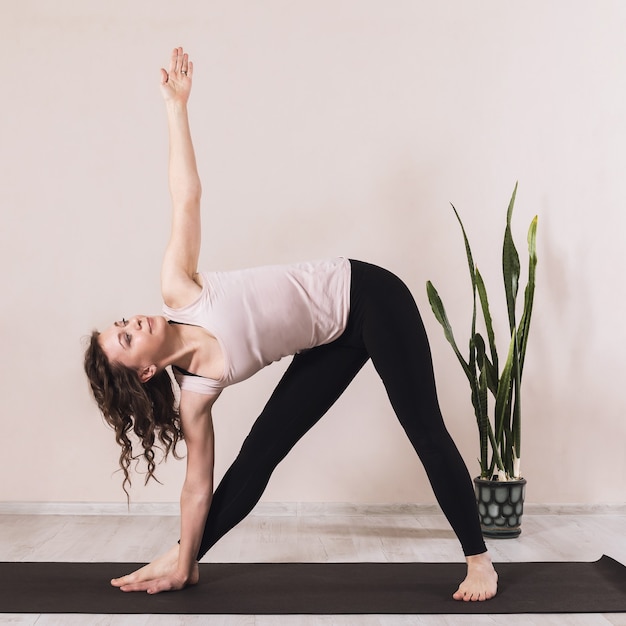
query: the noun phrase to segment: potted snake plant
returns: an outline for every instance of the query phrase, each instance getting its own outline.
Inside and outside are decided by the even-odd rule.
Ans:
[[[527,280],[521,317],[517,317],[517,302],[521,270],[519,256],[512,237],[511,222],[517,189],[516,183],[507,211],[502,258],[502,263],[509,331],[507,354],[503,365],[498,356],[494,331],[485,284],[475,262],[464,226],[456,209],[452,206],[463,235],[472,288],[473,305],[468,358],[464,357],[457,344],[441,298],[431,282],[427,281],[427,293],[431,307],[469,382],[473,407],[478,427],[480,446],[480,475],[474,481],[483,534],[492,537],[515,537],[520,534],[526,481],[521,475],[521,385],[534,299],[536,266],[537,262],[536,247],[537,216],[531,222],[527,236],[529,259]],[[487,339],[477,330],[478,304],[479,303]]]

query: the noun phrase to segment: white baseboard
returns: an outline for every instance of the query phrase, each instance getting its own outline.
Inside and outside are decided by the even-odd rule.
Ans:
[[[260,502],[253,511],[251,515],[268,516],[296,516],[327,515],[350,516],[396,516],[438,515],[442,512],[436,504],[399,503],[395,504],[369,504],[326,502]],[[179,503],[131,503],[130,508],[124,503],[69,502],[0,502],[0,515],[79,515],[83,516],[104,515],[166,516],[179,514]],[[626,504],[540,504],[526,503],[524,507],[524,515],[626,515]]]
[[[39,515],[114,515],[163,516],[179,514],[179,504],[175,502],[169,503],[131,503],[130,508],[124,503],[45,502],[0,502],[0,514]],[[440,513],[438,506],[433,504],[372,504],[288,502],[261,502],[254,509],[251,515],[268,516],[330,515],[354,516],[361,515],[423,515]]]

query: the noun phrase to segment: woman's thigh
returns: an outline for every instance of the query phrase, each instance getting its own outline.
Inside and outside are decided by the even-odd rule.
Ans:
[[[296,355],[269,399],[246,439],[242,448],[242,453],[249,449],[257,458],[271,456],[272,463],[278,463],[304,434],[326,413],[347,387],[368,359],[365,350],[346,346],[336,342]]]

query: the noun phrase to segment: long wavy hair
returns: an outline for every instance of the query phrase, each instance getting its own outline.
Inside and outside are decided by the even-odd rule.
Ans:
[[[151,478],[158,482],[156,476],[155,447],[162,450],[165,460],[170,452],[177,459],[176,445],[183,438],[178,407],[170,376],[164,369],[143,384],[135,371],[118,363],[110,362],[98,340],[100,333],[94,330],[85,353],[84,366],[94,397],[107,423],[115,432],[116,441],[121,447],[119,464],[124,476],[122,487],[129,502],[129,492],[127,488],[131,486],[130,467],[133,460],[138,461],[143,458],[147,465],[146,485]],[[143,449],[141,454],[133,455],[133,445],[131,438],[133,432]]]

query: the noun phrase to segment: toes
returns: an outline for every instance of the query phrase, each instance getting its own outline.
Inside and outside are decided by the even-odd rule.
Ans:
[[[453,595],[453,599],[460,601],[465,601],[467,596],[467,591],[466,591],[460,586],[457,590]]]
[[[458,601],[471,602],[480,602],[492,599],[496,594],[495,592],[491,592],[486,590],[474,591],[476,590],[465,589],[459,588],[453,595],[453,599]]]
[[[468,590],[463,590],[459,589],[453,595],[453,599],[466,602],[470,602],[483,601],[491,598],[492,596],[482,592],[476,592]]]

